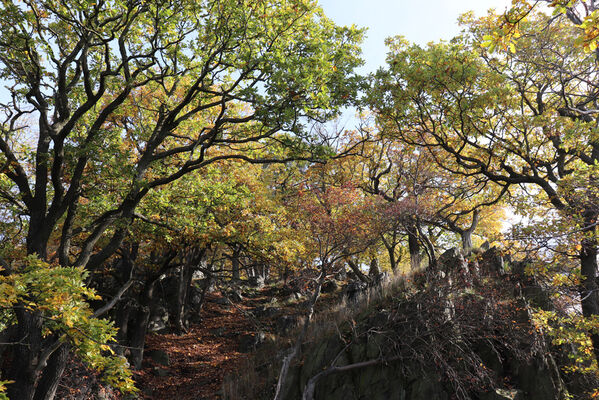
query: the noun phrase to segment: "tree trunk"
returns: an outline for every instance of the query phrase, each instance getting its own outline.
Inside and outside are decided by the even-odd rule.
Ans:
[[[389,261],[392,272],[395,273],[396,271],[398,261],[395,254],[395,251],[397,243],[396,238],[397,240],[397,232],[393,230],[392,238],[391,242],[389,242],[385,239],[384,235],[381,235],[382,241],[388,253]]]
[[[154,303],[154,290],[157,279],[153,279],[152,281],[147,283],[136,316],[130,338],[130,344],[131,348],[130,355],[130,363],[136,369],[140,369],[142,365],[145,340],[147,329]]]
[[[175,320],[174,323],[177,333],[181,334],[186,332],[185,318],[188,294],[191,283],[193,270],[190,263],[186,263],[180,267],[177,285],[177,296],[176,309],[174,315]]]
[[[366,283],[370,283],[370,281],[368,277],[363,273],[362,272],[359,267],[351,258],[347,257],[346,261],[348,265],[352,271],[362,282]]]
[[[13,400],[33,400],[38,378],[36,369],[37,363],[42,347],[42,341],[41,332],[42,320],[39,313],[31,312],[22,307],[17,307],[15,311],[18,322],[18,330],[17,339],[20,343],[12,347],[12,362],[3,378],[14,381],[14,383],[7,385],[7,393],[9,398]]]
[[[131,313],[132,305],[128,302],[122,302],[118,309],[116,313],[115,323],[115,327],[118,329],[116,337],[118,344],[115,349],[116,354],[123,356],[125,352],[125,346],[122,346],[122,344],[126,345],[127,341],[128,333],[128,326]]]
[[[462,247],[463,251],[466,256],[470,254],[471,254],[473,246],[472,239],[472,234],[473,232],[469,230],[464,230],[460,232],[461,241],[462,243]]]
[[[66,367],[69,354],[69,346],[63,344],[49,358],[46,368],[44,368],[42,376],[38,384],[34,398],[34,400],[50,400],[54,399],[61,377]]]
[[[591,318],[599,316],[599,287],[597,283],[597,271],[598,267],[597,258],[598,249],[596,224],[598,213],[594,211],[587,210],[584,215],[584,219],[585,227],[583,231],[586,237],[582,238],[580,255],[582,282],[579,289],[581,298],[581,304],[584,317]],[[592,340],[595,357],[599,363],[599,334],[594,333],[590,335]]]
[[[235,245],[233,248],[233,251],[230,257],[231,261],[232,271],[232,280],[237,283],[240,279],[240,263],[239,258],[240,252],[241,250],[239,245]]]
[[[480,210],[476,209],[473,213],[471,225],[468,229],[462,230],[459,231],[462,243],[462,248],[466,256],[470,255],[472,251],[473,247],[472,240],[472,235],[476,228],[479,222],[480,218]]]
[[[415,224],[411,224],[408,228],[408,246],[410,257],[411,270],[415,270],[419,269],[421,264],[422,258],[420,244],[418,236],[418,229]]]

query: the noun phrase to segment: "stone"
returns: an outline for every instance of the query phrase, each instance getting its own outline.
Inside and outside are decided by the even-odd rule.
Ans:
[[[341,281],[343,281],[347,279],[348,277],[347,271],[344,269],[343,269],[339,271],[334,275],[336,280]]]
[[[198,270],[194,270],[192,273],[192,279],[193,281],[197,280],[201,280],[205,279],[205,275],[202,271]]]
[[[161,365],[168,366],[170,365],[170,360],[169,356],[165,351],[159,350],[150,350],[145,352],[145,355],[149,358],[156,363]]]
[[[524,400],[522,391],[513,389],[495,389],[495,390],[484,394],[480,396],[480,400]]]
[[[150,318],[148,325],[148,332],[152,333],[156,332],[160,332],[165,331],[168,325],[169,317],[168,310],[164,307],[161,306],[156,308],[155,312],[153,314]]]
[[[438,260],[439,264],[443,266],[445,271],[449,271],[456,270],[464,268],[466,263],[463,254],[461,250],[454,247],[446,251],[440,256]]]
[[[293,292],[295,293],[292,293],[288,296],[284,298],[283,302],[286,303],[293,303],[303,299],[304,297],[301,293],[297,292]]]
[[[504,275],[506,271],[505,272],[504,265],[504,258],[500,250],[496,247],[492,247],[492,248],[483,253],[480,265],[483,270],[488,273],[496,273],[500,275]]]

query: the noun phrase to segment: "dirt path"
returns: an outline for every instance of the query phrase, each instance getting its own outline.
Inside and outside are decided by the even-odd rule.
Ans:
[[[191,327],[186,335],[162,334],[149,334],[146,340],[147,345],[146,354],[152,350],[161,350],[168,354],[170,362],[168,366],[159,366],[147,357],[144,360],[144,368],[134,374],[143,398],[155,400],[182,400],[221,399],[220,392],[224,376],[240,368],[249,355],[239,352],[239,339],[242,335],[251,333],[255,330],[250,321],[241,310],[249,309],[248,304],[234,306],[217,304],[218,295],[209,295],[202,312],[202,323]],[[164,369],[168,376],[158,376],[156,368]]]

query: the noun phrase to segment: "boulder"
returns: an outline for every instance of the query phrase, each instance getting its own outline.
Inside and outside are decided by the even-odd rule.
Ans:
[[[157,332],[162,332],[167,328],[169,320],[169,315],[168,311],[165,307],[159,306],[161,307],[157,307],[152,315],[148,324],[148,332],[152,333]]]
[[[170,361],[169,356],[165,351],[159,350],[151,350],[145,352],[145,355],[155,363],[158,364],[165,366],[169,366],[170,365]]]

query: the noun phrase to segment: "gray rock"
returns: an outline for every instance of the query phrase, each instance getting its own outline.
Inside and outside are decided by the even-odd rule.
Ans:
[[[149,358],[156,363],[161,365],[168,366],[170,365],[170,360],[169,355],[165,352],[161,350],[151,350],[145,352],[145,355]]]
[[[167,309],[164,307],[157,307],[154,313],[150,318],[148,325],[148,332],[152,333],[155,332],[160,332],[166,329],[167,325],[168,327],[169,315]]]
[[[482,395],[480,397],[481,400],[524,400],[522,391],[513,389],[496,389],[495,391],[489,392]]]
[[[456,248],[451,248],[443,253],[439,258],[438,261],[444,268],[444,270],[449,271],[455,270],[463,268],[466,264],[463,254],[461,250]]]
[[[500,275],[504,275],[506,271],[504,267],[504,258],[500,251],[497,247],[493,247],[482,254],[481,267],[485,272],[492,273],[496,273]]]
[[[230,299],[236,302],[242,302],[244,299],[240,292],[236,290],[235,289],[229,296]]]

